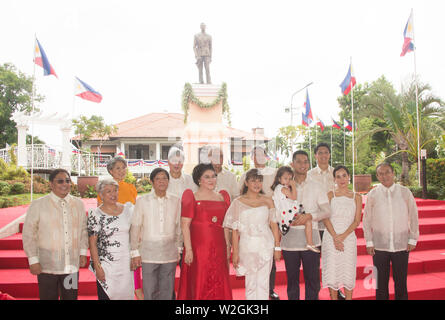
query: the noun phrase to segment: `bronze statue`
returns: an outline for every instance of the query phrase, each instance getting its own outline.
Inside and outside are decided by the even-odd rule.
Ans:
[[[201,30],[201,33],[199,33],[194,36],[194,45],[193,47],[195,55],[196,60],[196,64],[198,68],[199,72],[199,83],[204,84],[203,77],[203,65],[206,70],[206,83],[211,85],[210,71],[209,66],[211,62],[212,54],[212,40],[211,36],[205,33],[206,25],[202,22],[200,26]]]

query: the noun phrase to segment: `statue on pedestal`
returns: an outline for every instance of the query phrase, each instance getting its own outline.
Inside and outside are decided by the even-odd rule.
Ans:
[[[206,33],[205,32],[206,25],[202,22],[200,26],[202,32],[197,34],[194,37],[194,43],[193,47],[195,55],[196,60],[196,64],[198,68],[199,72],[199,83],[202,84],[204,83],[203,78],[203,65],[206,70],[206,83],[211,85],[210,71],[209,64],[210,66],[212,55],[212,40],[211,36]]]

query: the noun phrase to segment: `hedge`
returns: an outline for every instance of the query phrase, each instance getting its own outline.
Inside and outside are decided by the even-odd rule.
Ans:
[[[436,186],[440,188],[441,187],[445,186],[445,159],[443,158],[441,159],[427,159],[426,168],[427,178],[427,182],[428,190],[430,186]]]

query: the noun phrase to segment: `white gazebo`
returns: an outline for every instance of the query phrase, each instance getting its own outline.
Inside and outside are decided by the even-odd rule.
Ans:
[[[60,161],[57,166],[67,170],[67,171],[71,172],[71,161],[72,147],[70,141],[70,136],[72,125],[71,119],[68,113],[64,114],[55,113],[47,114],[41,111],[33,114],[29,114],[25,112],[16,112],[12,115],[11,119],[15,121],[18,132],[17,153],[17,165],[26,168],[36,168],[35,161],[40,158],[37,153],[36,159],[28,159],[28,152],[29,148],[33,149],[33,146],[27,146],[26,139],[27,131],[33,124],[58,126],[61,130],[62,136],[61,144],[62,148]],[[43,168],[48,169],[48,161],[44,161]],[[31,154],[31,158],[34,158],[35,154],[32,149]],[[43,150],[42,154],[47,154],[48,150]]]

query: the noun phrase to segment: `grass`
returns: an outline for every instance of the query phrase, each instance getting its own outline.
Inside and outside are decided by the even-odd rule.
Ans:
[[[4,196],[0,196],[0,208],[4,208],[13,206],[17,206],[29,204],[31,201],[31,195],[28,193],[26,194],[8,195]],[[40,198],[46,195],[47,194],[33,194],[33,200]]]
[[[30,204],[31,202],[31,198],[29,193],[25,194],[20,194],[14,195],[0,196],[0,208],[4,208],[23,205]],[[35,200],[44,196],[48,194],[35,194],[34,192],[33,196],[33,200]],[[141,196],[149,193],[150,192],[146,192],[142,193],[139,193],[138,196]]]

